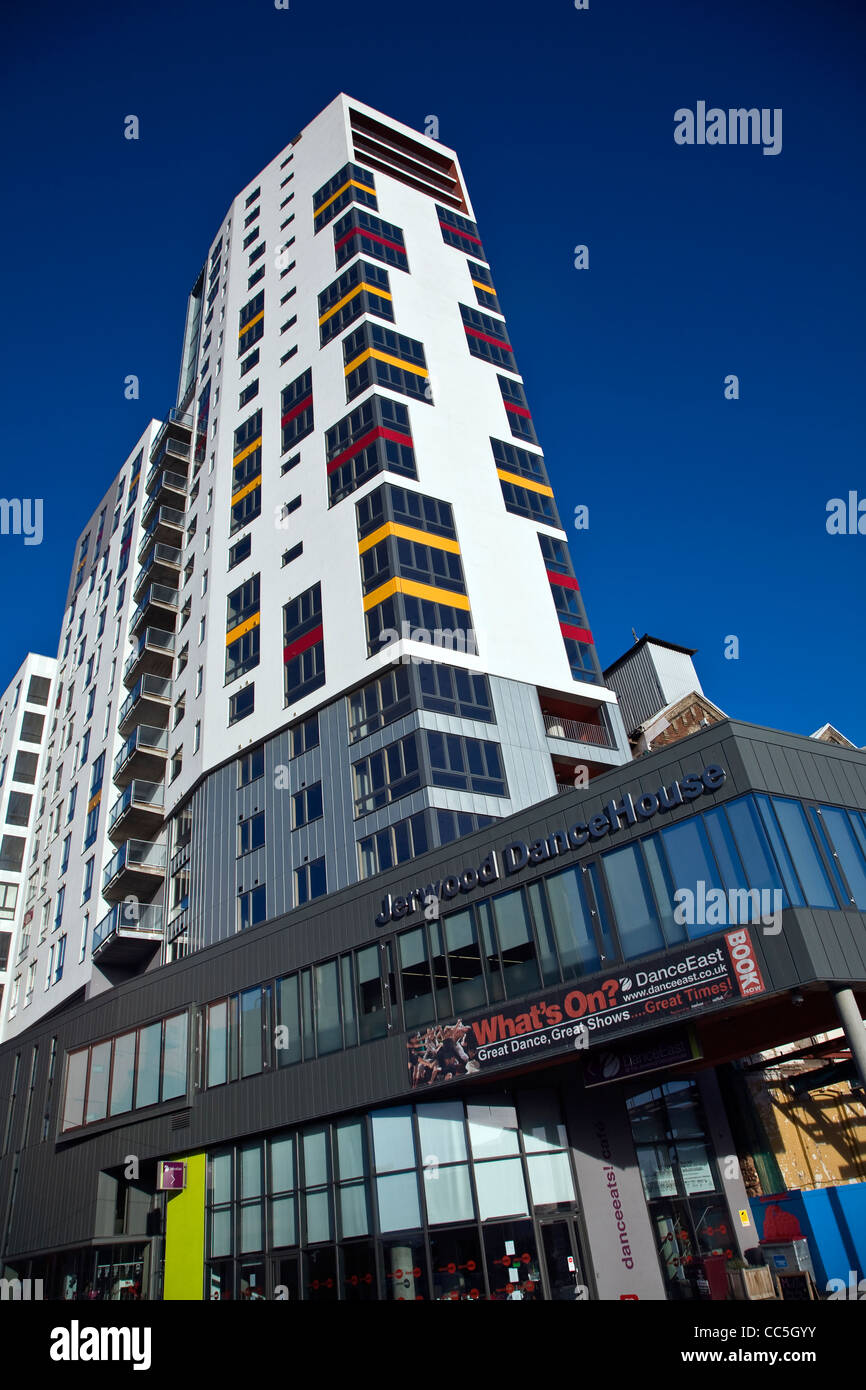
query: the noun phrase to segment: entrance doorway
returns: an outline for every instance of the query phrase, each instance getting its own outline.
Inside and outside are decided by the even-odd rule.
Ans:
[[[543,1255],[543,1263],[548,1289],[547,1298],[556,1301],[573,1301],[586,1297],[581,1271],[578,1244],[572,1221],[567,1219],[552,1219],[539,1221]]]

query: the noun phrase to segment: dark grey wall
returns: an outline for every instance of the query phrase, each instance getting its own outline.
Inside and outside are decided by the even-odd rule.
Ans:
[[[191,1101],[166,1105],[148,1118],[108,1121],[64,1142],[56,1140],[66,1051],[183,1007],[190,1007],[382,938],[374,923],[382,898],[482,861],[487,852],[516,838],[530,841],[589,817],[626,790],[635,797],[715,762],[727,769],[727,780],[718,792],[558,859],[557,868],[664,825],[752,789],[866,808],[866,755],[793,736],[726,721],[597,779],[588,789],[556,797],[385,875],[347,889],[127,983],[47,1020],[0,1048],[0,1141],[5,1130],[15,1055],[21,1053],[20,1077],[11,1136],[0,1162],[0,1249],[6,1227],[11,1176],[21,1149],[21,1171],[7,1253],[18,1253],[89,1240],[94,1233],[97,1171],[121,1164],[130,1153],[145,1159],[198,1150],[245,1135],[381,1103],[407,1092],[405,1037],[401,1034],[311,1062],[201,1093],[190,1090]],[[781,934],[771,937],[752,930],[769,994],[814,981],[866,981],[866,915],[855,911],[786,910]],[[49,1138],[40,1142],[50,1040],[58,1038],[57,1066],[51,1098]],[[22,1136],[33,1045],[40,1047],[27,1145]],[[469,896],[474,898],[534,879],[554,866],[533,867]]]

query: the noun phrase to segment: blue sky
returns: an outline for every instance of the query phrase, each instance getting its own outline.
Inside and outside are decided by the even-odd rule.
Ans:
[[[864,194],[862,183],[864,19],[838,0],[733,0],[724,6],[601,0],[578,12],[570,0],[428,4],[293,0],[286,12],[263,0],[65,6],[52,1],[8,19],[3,68],[6,215],[2,226],[7,400],[2,495],[44,497],[44,542],[0,535],[0,584],[10,597],[0,660],[1,689],[29,648],[54,655],[75,537],[148,420],[174,404],[186,296],[231,196],[341,89],[418,129],[435,113],[442,141],[458,150],[546,456],[603,665],[630,645],[632,628],[700,649],[696,660],[706,694],[732,716],[806,734],[828,720],[865,745],[863,613],[866,535],[827,535],[827,500],[866,490],[863,450]],[[783,151],[674,144],[674,112],[702,100],[710,106],[783,109]],[[577,533],[568,522],[578,504],[589,506],[589,529]],[[123,140],[123,116],[139,115],[141,140]],[[140,377],[141,399],[124,401],[123,378]],[[740,400],[724,399],[724,378],[739,376]],[[589,246],[589,270],[574,269],[575,245]],[[724,659],[728,636],[739,638],[739,659]]]

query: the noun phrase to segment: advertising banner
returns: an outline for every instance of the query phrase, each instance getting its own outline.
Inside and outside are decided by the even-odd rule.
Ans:
[[[765,987],[748,928],[738,928],[719,936],[581,980],[580,985],[557,986],[533,1003],[505,1003],[469,1020],[428,1026],[409,1036],[407,1043],[411,1087],[436,1084],[462,1076],[475,1075],[575,1049],[584,1050],[620,1033],[688,1017],[700,1010],[762,993]]]

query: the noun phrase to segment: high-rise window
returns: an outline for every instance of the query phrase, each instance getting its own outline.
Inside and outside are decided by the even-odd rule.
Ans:
[[[286,706],[296,702],[325,683],[325,665],[322,614],[321,585],[317,583],[283,607],[283,625],[285,684],[284,693]]]

